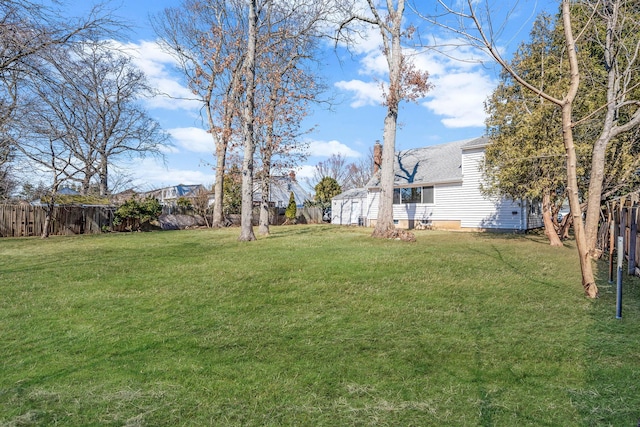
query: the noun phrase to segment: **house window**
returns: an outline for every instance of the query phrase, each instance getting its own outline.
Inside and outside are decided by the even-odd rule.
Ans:
[[[434,204],[434,187],[432,186],[424,186],[426,187],[422,187],[422,203],[427,204]]]
[[[424,187],[398,188],[394,189],[393,200],[393,204],[408,204],[415,203],[434,204],[434,186],[426,186]]]

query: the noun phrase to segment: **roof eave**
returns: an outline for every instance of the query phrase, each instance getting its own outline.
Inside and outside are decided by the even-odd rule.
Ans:
[[[442,180],[436,181],[425,181],[423,182],[419,181],[408,184],[402,184],[394,183],[394,188],[406,188],[424,186],[429,186],[451,184],[460,184],[463,182],[462,178],[453,178],[451,179]],[[378,189],[382,187],[378,185],[374,186],[365,187],[368,189]]]

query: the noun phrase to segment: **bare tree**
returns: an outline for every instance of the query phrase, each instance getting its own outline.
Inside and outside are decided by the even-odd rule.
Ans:
[[[308,102],[312,100],[315,95],[314,79],[296,66],[297,58],[281,58],[282,63],[266,67],[268,71],[263,85],[259,87],[260,98],[258,102],[260,114],[259,125],[256,131],[260,165],[258,176],[261,182],[261,203],[259,225],[259,235],[269,235],[269,208],[270,190],[273,174],[282,173],[293,168],[306,158],[305,146],[307,145],[298,138],[307,131],[300,130],[300,125],[303,119],[308,113]],[[304,88],[307,83],[311,87]]]
[[[325,89],[314,69],[318,64],[318,42],[323,33],[323,28],[335,10],[335,4],[331,2],[316,2],[308,0],[297,0],[292,6],[277,8],[278,19],[265,23],[265,30],[260,34],[259,51],[257,105],[259,113],[256,118],[256,131],[259,153],[260,169],[257,174],[261,181],[261,193],[262,197],[260,213],[259,233],[266,236],[269,232],[269,191],[273,174],[283,174],[294,168],[307,157],[307,144],[299,139],[313,129],[301,129],[301,123],[310,112],[310,104],[320,102],[319,95]]]
[[[556,105],[561,109],[562,119],[562,138],[566,156],[567,180],[567,193],[569,201],[581,266],[583,288],[589,297],[594,298],[598,296],[598,289],[595,282],[581,211],[578,189],[577,158],[573,135],[573,107],[580,85],[580,76],[575,37],[572,26],[571,13],[571,0],[562,0],[561,7],[561,12],[569,71],[566,77],[566,83],[562,95],[553,95],[540,88],[533,85],[515,71],[503,57],[495,38],[496,34],[492,32],[493,26],[490,20],[490,16],[486,16],[487,21],[483,21],[477,10],[483,6],[472,0],[466,0],[464,10],[452,8],[441,0],[437,1],[449,15],[458,18],[458,26],[453,26],[431,18],[427,19],[448,29],[468,39],[472,45],[487,51],[500,65],[508,73],[525,88],[535,93],[542,98]],[[467,23],[471,23],[471,27],[467,27]]]
[[[48,191],[44,199],[46,212],[42,238],[48,238],[56,197],[60,185],[69,179],[73,179],[79,172],[74,160],[74,154],[67,144],[63,140],[63,132],[52,129],[49,116],[42,109],[34,108],[28,108],[21,111],[21,126],[23,130],[21,143],[16,145],[17,155],[30,165],[32,171],[37,171],[44,175],[50,175]]]
[[[242,165],[242,190],[241,220],[239,241],[251,241],[256,240],[252,225],[253,203],[254,157],[256,145],[254,130],[256,79],[256,60],[259,24],[263,6],[268,4],[268,0],[263,4],[259,4],[258,0],[249,0],[247,44],[245,60],[243,66],[244,89],[245,87],[242,117],[243,121],[242,126],[243,133],[244,153]]]
[[[243,2],[222,0],[184,0],[180,8],[169,8],[154,20],[154,28],[160,39],[160,45],[178,61],[180,70],[194,96],[201,103],[206,129],[212,136],[215,148],[216,170],[212,227],[220,227],[224,226],[223,200],[224,192],[224,178],[228,151],[235,137],[239,137],[240,104],[239,99],[243,91],[242,82],[242,69],[246,52],[246,19],[244,15]]]
[[[169,138],[161,129],[157,121],[149,117],[139,102],[140,98],[151,93],[143,73],[132,64],[131,58],[115,50],[111,43],[86,40],[67,48],[57,48],[44,55],[48,66],[46,79],[35,79],[32,86],[40,104],[40,114],[46,117],[46,127],[66,145],[74,157],[73,167],[77,170],[68,178],[80,183],[81,193],[86,195],[92,182],[96,177],[100,196],[106,196],[109,191],[109,168],[122,159],[152,155],[162,156],[161,150]]]
[[[383,52],[387,61],[389,73],[389,82],[385,92],[385,104],[387,111],[384,122],[382,163],[381,164],[380,192],[378,214],[373,236],[385,238],[393,234],[395,228],[393,221],[393,200],[394,166],[396,134],[400,102],[404,100],[416,100],[426,94],[432,86],[428,83],[428,73],[417,70],[411,62],[409,57],[403,54],[402,43],[403,38],[410,36],[414,28],[404,28],[405,0],[386,0],[385,7],[378,6],[378,2],[374,0],[367,0],[368,8],[372,15],[355,14],[342,25],[341,30],[346,28],[352,21],[360,21],[373,25],[379,30],[383,44]]]
[[[47,5],[29,0],[4,0],[0,5],[0,154],[0,167],[6,172],[8,167],[4,166],[11,160],[15,144],[20,142],[15,138],[18,131],[16,121],[19,117],[17,113],[24,92],[25,78],[40,74],[42,62],[38,60],[42,54],[57,46],[70,45],[93,33],[99,32],[106,35],[119,30],[120,26],[110,18],[109,13],[100,5],[94,7],[86,17],[72,18],[62,15],[53,2]]]
[[[312,190],[323,178],[328,177],[334,179],[340,186],[343,191],[355,188],[364,187],[373,175],[373,155],[371,149],[366,156],[362,157],[358,161],[349,163],[346,156],[341,153],[330,155],[326,160],[318,162],[314,168],[313,175],[305,180],[306,185]]]
[[[601,2],[586,1],[578,4],[584,5],[586,11],[585,15],[594,17],[588,21],[592,31],[585,32],[585,36],[592,35],[586,42],[599,48],[602,56],[594,66],[604,70],[604,80],[594,82],[606,88],[606,96],[605,105],[599,110],[604,113],[604,117],[600,117],[597,111],[591,114],[602,120],[601,131],[593,146],[585,223],[587,244],[590,254],[597,256],[596,246],[607,159],[607,150],[612,140],[621,135],[638,129],[640,122],[640,92],[637,88],[640,83],[640,15],[636,2],[624,0],[612,0]]]
[[[326,160],[318,162],[315,166],[313,176],[308,182],[309,186],[312,188],[324,178],[327,177],[333,178],[340,186],[344,190],[348,189],[347,184],[349,180],[350,170],[351,163],[347,163],[347,159],[345,155],[341,153],[330,155]]]

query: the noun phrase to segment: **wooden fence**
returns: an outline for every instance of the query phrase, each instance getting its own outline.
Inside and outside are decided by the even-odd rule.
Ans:
[[[55,235],[88,234],[96,234],[101,233],[104,227],[111,227],[113,219],[113,214],[116,208],[108,206],[55,206],[53,213],[50,234]],[[43,206],[22,205],[0,205],[0,237],[17,237],[38,236],[42,235],[47,210]]]
[[[640,192],[636,192],[608,202],[606,212],[606,222],[603,226],[601,235],[605,235],[608,237],[602,239],[604,251],[608,249],[610,257],[610,278],[612,277],[613,259],[613,254],[618,236],[623,236],[624,246],[624,255],[628,265],[628,273],[640,276],[640,240],[638,237],[638,223],[640,219]]]
[[[122,224],[114,228],[113,223],[114,213],[117,207],[111,206],[55,206],[53,214],[53,219],[50,234],[55,235],[90,234],[99,234],[105,229],[124,231],[130,228],[131,224]],[[0,205],[0,237],[25,237],[42,235],[46,212],[45,207],[28,205]],[[322,223],[322,210],[317,208],[305,208],[298,209],[298,221],[305,223]],[[281,225],[284,221],[284,209],[273,208],[270,218],[271,225]],[[192,215],[192,212],[176,209],[163,209],[163,215],[172,214]],[[257,209],[254,213],[254,223],[258,224],[259,212]]]

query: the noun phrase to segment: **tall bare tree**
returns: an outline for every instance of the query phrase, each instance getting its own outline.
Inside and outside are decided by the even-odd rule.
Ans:
[[[265,4],[259,4],[258,0],[249,0],[248,17],[248,28],[246,44],[246,54],[243,69],[244,87],[245,89],[242,116],[243,121],[242,126],[243,133],[244,153],[242,165],[242,191],[241,220],[239,241],[252,241],[256,239],[253,229],[252,219],[253,215],[253,191],[254,169],[254,157],[256,146],[254,131],[256,79],[256,62],[259,25],[261,14],[264,10],[261,6],[267,6],[270,0],[265,0]]]
[[[403,54],[402,40],[413,32],[413,28],[405,28],[403,19],[405,12],[405,0],[386,0],[383,6],[379,6],[376,0],[367,0],[368,9],[371,15],[361,14],[354,14],[340,29],[346,28],[350,22],[359,21],[373,25],[379,30],[383,45],[383,52],[387,62],[389,74],[389,81],[385,91],[384,103],[387,109],[384,121],[382,160],[380,170],[380,191],[377,221],[372,236],[385,238],[393,234],[395,227],[393,221],[393,200],[394,166],[396,134],[400,102],[404,100],[416,100],[426,94],[431,88],[428,78],[428,73],[416,69],[411,62],[410,57]]]
[[[86,194],[92,182],[97,181],[100,196],[109,194],[109,173],[111,166],[125,158],[139,158],[148,155],[161,155],[161,150],[169,138],[161,129],[159,123],[148,115],[140,103],[140,98],[151,94],[151,89],[147,84],[145,74],[134,66],[130,57],[120,52],[109,42],[85,40],[68,48],[57,48],[43,56],[46,60],[48,70],[47,79],[38,79],[32,83],[39,98],[41,114],[47,116],[46,122],[51,133],[56,135],[71,151],[77,171],[70,179],[79,182],[82,195]]]
[[[259,225],[259,235],[269,235],[269,195],[273,174],[282,174],[292,169],[306,158],[306,144],[299,139],[306,131],[300,129],[302,121],[309,112],[308,106],[315,96],[315,79],[304,72],[298,63],[303,58],[290,57],[285,59],[276,53],[272,58],[276,59],[276,63],[271,66],[266,66],[267,73],[263,84],[259,85],[260,96],[258,102],[259,110],[258,128],[256,129],[260,168],[257,175],[260,180],[262,198],[261,203]],[[292,50],[284,50],[288,57]]]
[[[243,63],[245,59],[247,30],[246,19],[244,15],[244,2],[233,0],[184,0],[179,8],[169,8],[153,20],[154,28],[160,39],[161,46],[177,60],[180,70],[195,98],[201,103],[205,126],[213,138],[216,163],[215,168],[214,201],[212,227],[220,227],[224,226],[223,198],[224,194],[224,179],[228,151],[236,140],[240,140],[240,110],[239,99],[243,91],[242,82]]]
[[[57,192],[60,186],[80,173],[72,149],[64,141],[64,131],[52,126],[51,118],[43,108],[30,108],[36,105],[35,101],[31,106],[19,111],[21,134],[20,144],[15,145],[17,154],[22,160],[24,164],[28,164],[31,169],[42,176],[49,176],[49,184],[47,193],[43,200],[46,212],[42,238],[49,238],[50,226],[52,221]],[[34,96],[34,100],[40,99]]]
[[[583,14],[588,20],[584,30],[584,40],[582,45],[590,45],[597,56],[587,72],[590,79],[587,83],[600,86],[606,89],[605,99],[602,107],[592,114],[601,122],[600,132],[593,146],[589,178],[588,199],[585,223],[587,243],[590,254],[597,256],[596,247],[607,160],[607,151],[612,141],[624,134],[638,129],[640,125],[640,42],[640,12],[636,1],[622,0],[610,0],[601,2],[589,1],[577,2],[577,6],[585,7]]]
[[[277,2],[272,7],[277,10],[277,18],[266,22],[265,29],[260,36],[257,103],[258,111],[256,132],[259,152],[260,169],[258,175],[261,181],[261,193],[262,197],[260,213],[259,233],[266,236],[269,232],[269,216],[268,203],[271,180],[273,173],[281,175],[293,169],[307,157],[307,143],[300,140],[301,136],[313,130],[300,127],[304,118],[310,114],[310,104],[320,102],[319,97],[324,88],[315,70],[318,64],[318,45],[325,26],[335,12],[337,3],[331,1],[325,2],[316,2],[308,0],[297,0],[286,7],[278,6]]]
[[[8,163],[12,157],[10,153],[15,150],[15,144],[21,142],[15,138],[18,132],[16,120],[20,117],[17,112],[25,90],[25,79],[30,76],[40,75],[42,62],[38,60],[42,54],[57,46],[70,45],[96,32],[106,35],[111,34],[121,28],[110,16],[109,12],[101,6],[94,6],[87,16],[76,18],[63,16],[55,3],[45,4],[28,0],[5,0],[0,3],[0,154],[0,167],[6,172]]]

